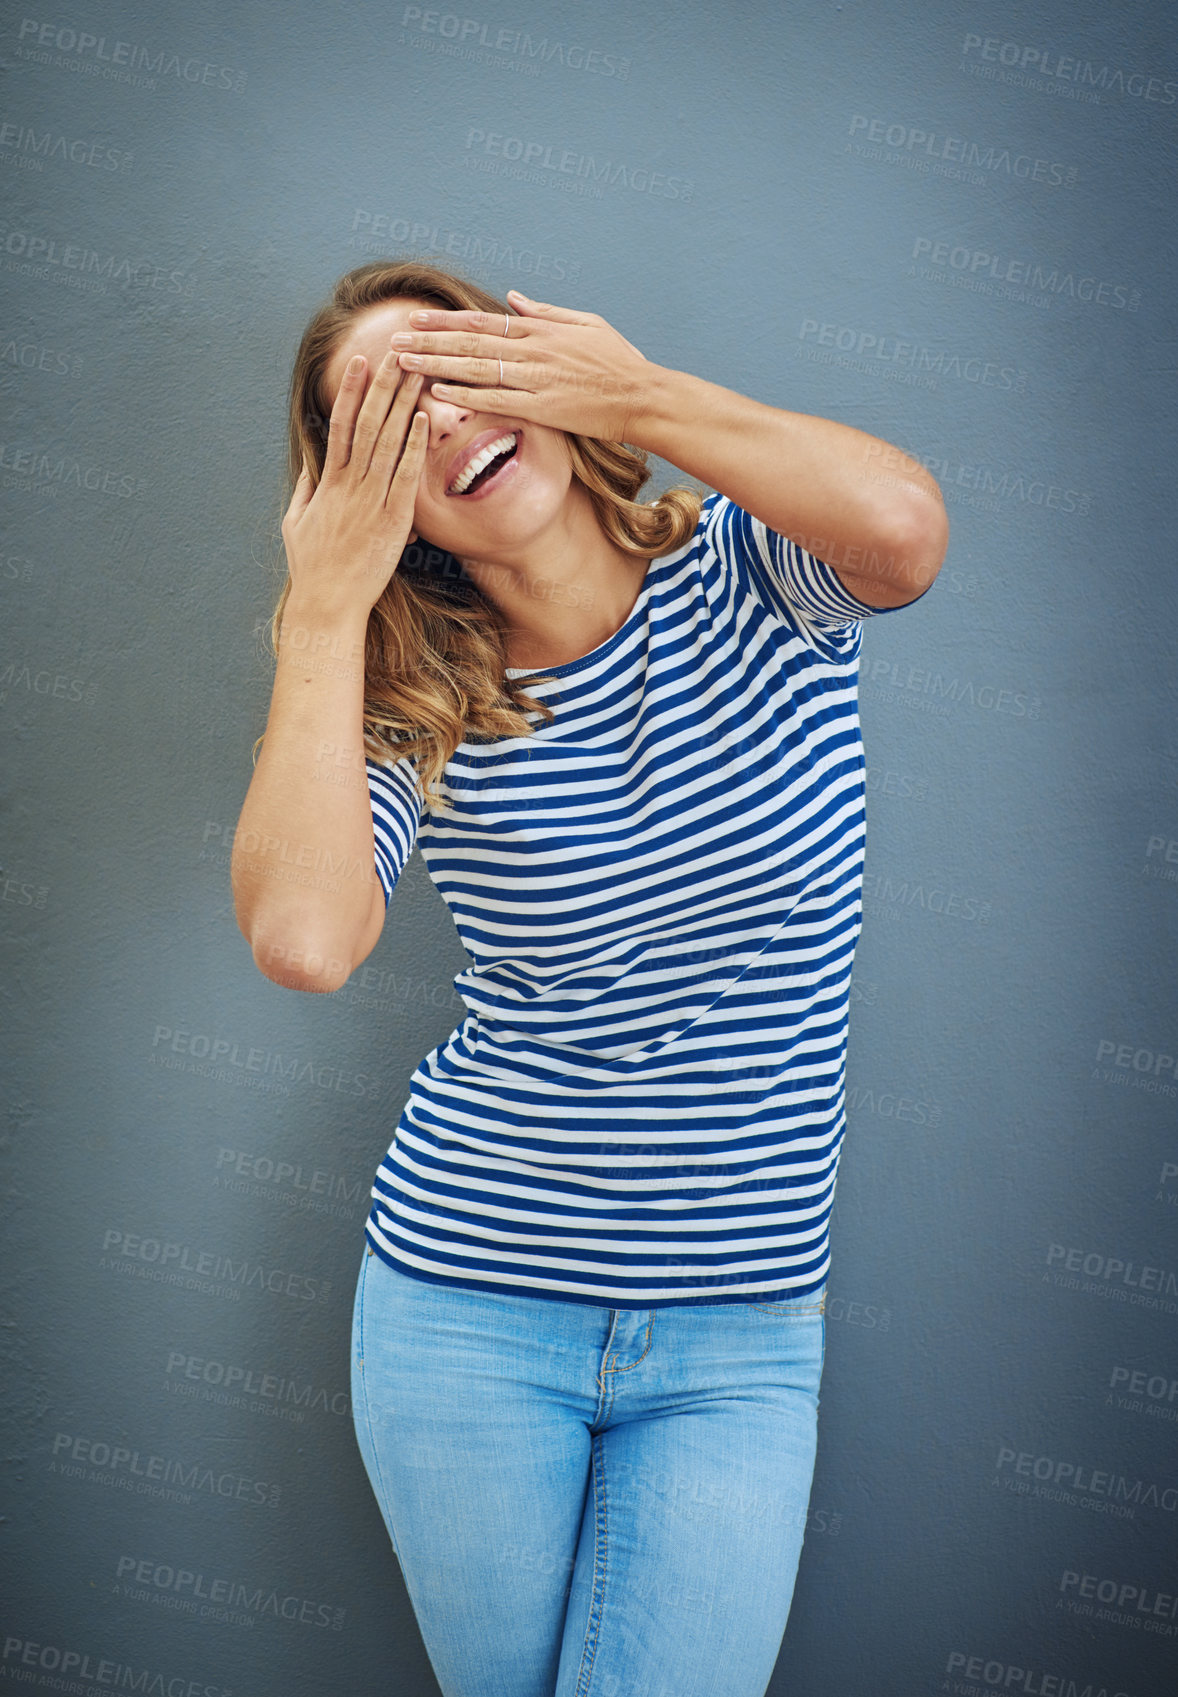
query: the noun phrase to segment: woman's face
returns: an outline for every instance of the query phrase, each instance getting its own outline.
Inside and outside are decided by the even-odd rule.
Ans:
[[[483,412],[433,396],[426,376],[415,407],[429,418],[429,438],[414,510],[413,527],[419,538],[464,560],[515,562],[523,548],[558,518],[569,494],[573,474],[565,432],[504,414]],[[333,406],[347,361],[357,352],[366,356],[365,391],[390,348],[390,336],[397,331],[410,330],[409,313],[432,302],[401,298],[369,308],[357,315],[327,364],[323,384],[328,403]],[[513,459],[499,476],[468,496],[446,493],[467,457],[466,446],[489,431],[517,434],[517,446]]]

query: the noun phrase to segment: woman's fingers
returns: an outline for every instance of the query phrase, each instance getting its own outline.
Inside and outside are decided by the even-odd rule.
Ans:
[[[330,413],[323,477],[341,471],[349,462],[356,418],[364,391],[366,362],[362,356],[356,356],[361,362],[356,370],[351,369],[351,360],[343,375]]]
[[[324,471],[316,487],[305,455],[282,530],[291,580],[332,606],[373,606],[384,591],[408,542],[417,539],[413,523],[418,486],[426,458],[430,422],[425,410],[412,422],[422,378],[402,373],[393,359],[382,363],[365,387],[366,361],[362,358],[358,369],[344,372],[332,409]]]
[[[298,521],[308,504],[313,493],[311,476],[304,457],[301,473],[298,478],[287,510],[283,519],[281,528],[285,531],[288,526],[293,527]]]
[[[404,373],[391,353],[379,365],[360,403],[357,399],[364,372],[345,372],[333,409],[324,480],[329,469],[345,470],[354,492],[371,477],[370,490],[377,501],[384,504],[406,445],[411,419],[424,380],[420,373]],[[426,428],[421,446],[422,453],[429,434]],[[300,477],[295,500],[304,480]]]
[[[421,309],[410,313],[410,330],[415,334],[422,330],[472,331],[485,335],[493,335],[504,338],[505,329],[508,337],[519,337],[526,333],[522,318],[501,312],[488,312],[476,310]]]
[[[389,488],[389,505],[392,512],[401,522],[411,522],[420,477],[424,467],[429,431],[428,415],[423,412],[416,412],[411,419]],[[411,535],[408,540],[414,540],[416,536]]]
[[[523,359],[479,356],[463,357],[456,353],[439,353],[399,354],[398,359],[414,361],[420,375],[434,378],[441,382],[483,386],[498,385],[502,367],[504,387],[513,376],[521,384],[528,380],[527,374],[536,368],[531,362],[526,367]]]
[[[372,451],[369,469],[374,485],[374,495],[381,500],[386,500],[399,462],[404,452],[422,381],[420,375],[400,373],[400,380],[391,406],[381,424]]]
[[[362,478],[366,476],[371,465],[375,449],[395,395],[407,374],[400,369],[396,360],[386,356],[376,368],[354,425],[349,466],[355,477]]]
[[[410,313],[411,330],[471,330],[484,334],[521,338],[529,333],[528,319],[581,324],[601,324],[605,322],[600,315],[584,309],[569,308],[532,300],[513,290],[508,292],[514,312],[472,310],[418,309]]]
[[[560,307],[547,303],[533,300],[512,289],[509,293],[518,314],[547,318],[555,322],[575,324],[604,324],[605,320],[599,315],[583,309]]]
[[[391,400],[407,375],[392,357],[381,362],[366,389],[365,382],[367,363],[363,356],[356,356],[361,362],[357,370],[345,369],[331,411],[323,477],[350,469],[355,476],[363,478],[369,469],[375,445],[388,414]]]

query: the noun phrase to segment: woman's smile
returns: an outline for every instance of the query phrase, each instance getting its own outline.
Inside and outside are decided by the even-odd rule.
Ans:
[[[510,484],[518,470],[523,448],[523,431],[493,428],[482,432],[473,440],[477,447],[472,455],[465,449],[456,456],[447,473],[446,497],[453,499],[479,499]],[[454,485],[464,477],[472,464],[478,463],[481,459],[485,460],[476,477],[464,487],[455,489]],[[509,444],[504,452],[489,458],[491,451],[503,444]]]

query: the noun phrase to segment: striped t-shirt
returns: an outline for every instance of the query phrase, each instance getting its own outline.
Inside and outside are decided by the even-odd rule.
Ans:
[[[366,1235],[376,1252],[407,1275],[439,1284],[628,1309],[765,1300],[817,1291],[829,1272],[828,1228],[844,1126],[844,1072],[852,959],[860,928],[865,825],[865,770],[856,696],[862,619],[875,611],[847,592],[834,571],[718,493],[708,496],[689,542],[650,563],[631,615],[609,640],[529,690],[556,714],[528,735],[460,745],[444,771],[450,811],[425,810],[409,760],[368,765],[378,873],[388,898],[415,843],[473,962],[453,980],[469,1013],[416,1069],[392,1145],[377,1172]]]

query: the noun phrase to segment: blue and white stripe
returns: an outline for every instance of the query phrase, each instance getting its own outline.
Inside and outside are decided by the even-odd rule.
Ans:
[[[627,1308],[765,1300],[817,1291],[829,1272],[828,1226],[844,1127],[844,1074],[851,966],[860,927],[866,791],[856,688],[863,618],[876,611],[850,595],[833,570],[720,495],[708,496],[692,540],[650,563],[632,614],[610,640],[532,689],[557,715],[528,736],[460,745],[444,773],[452,811],[425,811],[409,762],[368,766],[378,872],[388,899],[415,842],[474,963],[454,979],[469,1014],[417,1067],[392,1146],[377,1172],[367,1236],[377,1252],[412,1277],[470,1288]]]

